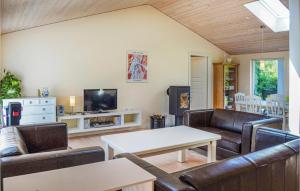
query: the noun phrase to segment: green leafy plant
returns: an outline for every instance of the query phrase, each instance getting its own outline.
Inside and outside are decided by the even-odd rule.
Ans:
[[[16,98],[21,97],[21,80],[16,77],[15,75],[8,71],[4,70],[3,71],[2,78],[0,82],[0,99]]]

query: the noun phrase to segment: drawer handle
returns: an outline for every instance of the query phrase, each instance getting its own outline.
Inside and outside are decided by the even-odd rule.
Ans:
[[[44,120],[47,118],[45,117],[41,118]]]
[[[45,102],[46,103],[48,103],[47,99]]]
[[[45,108],[41,109],[44,111],[47,109]]]
[[[31,104],[32,104],[32,101],[28,102]]]

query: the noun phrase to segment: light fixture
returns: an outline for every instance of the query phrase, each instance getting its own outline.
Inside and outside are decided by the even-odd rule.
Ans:
[[[261,59],[260,62],[260,70],[264,70],[265,68],[265,64],[264,60]]]
[[[261,53],[260,66],[260,70],[264,70],[265,68],[265,63],[263,58],[264,48],[264,30],[265,26],[263,25],[260,26],[261,30]]]
[[[74,108],[76,104],[76,100],[75,96],[70,96],[69,100],[69,104],[71,108],[71,114],[75,113],[74,112]]]
[[[289,16],[290,16],[289,11],[280,1],[281,0],[260,0],[258,1],[257,1],[245,4],[244,6],[249,10],[265,24],[269,27],[272,31],[277,32],[289,31],[289,25],[290,21]]]

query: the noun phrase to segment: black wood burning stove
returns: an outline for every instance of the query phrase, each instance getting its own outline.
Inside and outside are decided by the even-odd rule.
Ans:
[[[175,115],[175,126],[182,125],[183,121],[183,112],[190,109],[190,87],[188,86],[170,86],[167,92],[169,96],[169,112],[171,115]]]

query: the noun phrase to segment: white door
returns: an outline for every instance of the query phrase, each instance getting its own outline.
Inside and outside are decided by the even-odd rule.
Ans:
[[[208,60],[207,57],[193,56],[191,56],[191,108],[192,110],[199,109],[207,109],[208,105],[208,63],[207,65]]]

